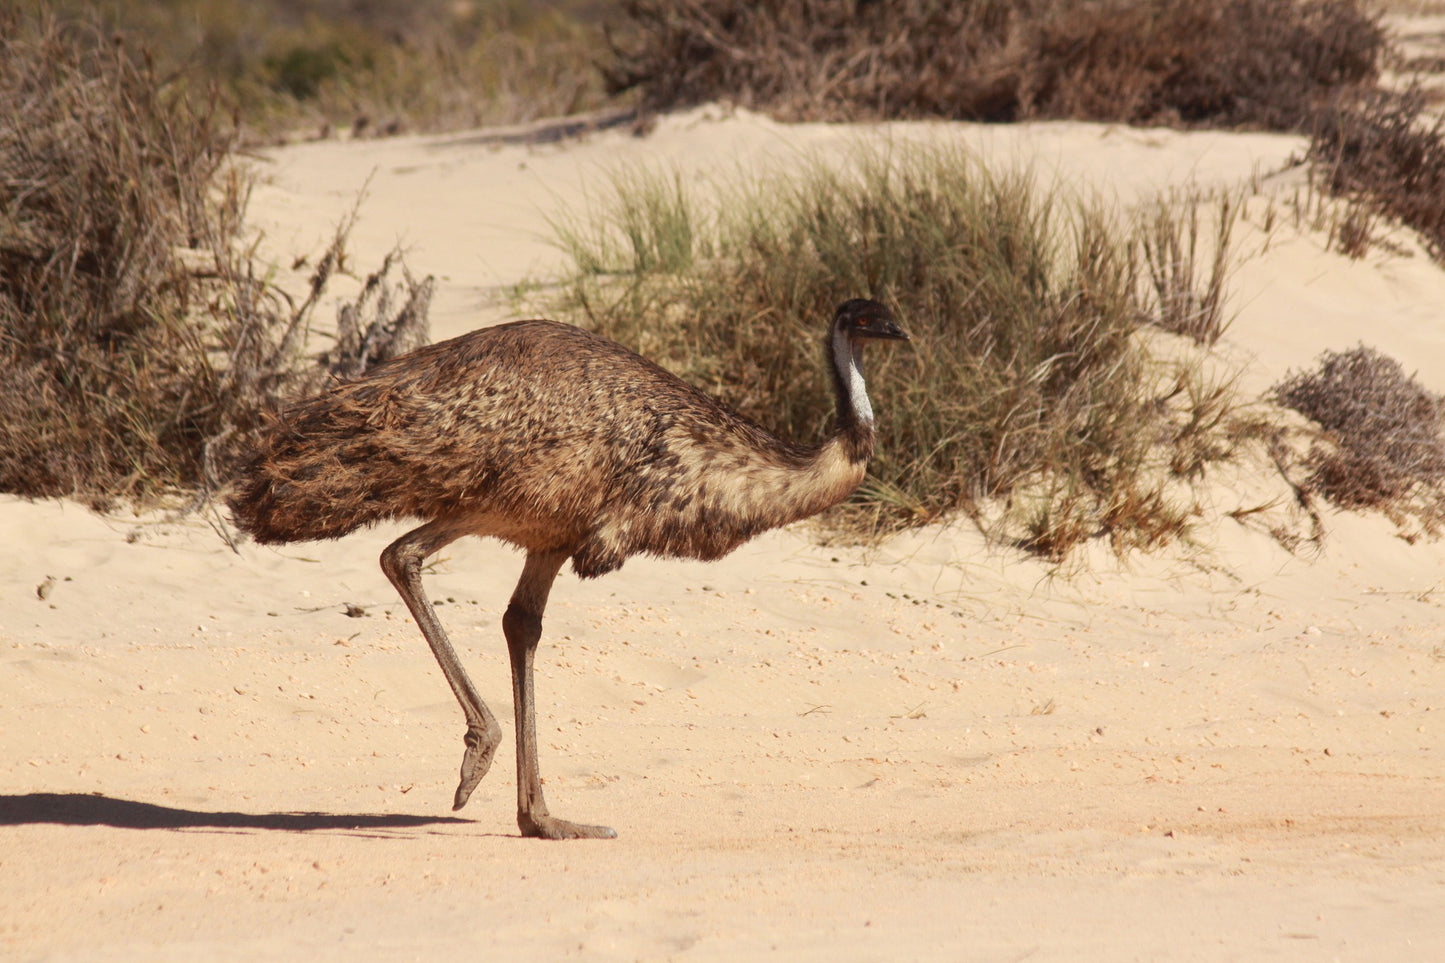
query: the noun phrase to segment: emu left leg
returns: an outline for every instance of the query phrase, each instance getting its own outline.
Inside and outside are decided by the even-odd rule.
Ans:
[[[552,839],[597,838],[614,838],[617,834],[608,827],[573,823],[550,816],[543,796],[537,759],[534,701],[533,668],[535,651],[541,634],[542,619],[551,586],[567,556],[566,552],[528,553],[522,574],[502,621],[510,657],[513,681],[517,751],[518,824],[522,835]]]
[[[501,728],[481,698],[464,669],[423,589],[420,572],[422,560],[466,532],[440,519],[429,523],[402,536],[385,549],[381,557],[382,568],[410,610],[463,710],[467,723],[464,756],[460,772],[460,781],[454,796],[453,809],[461,809],[490,767],[494,753],[502,738]]]

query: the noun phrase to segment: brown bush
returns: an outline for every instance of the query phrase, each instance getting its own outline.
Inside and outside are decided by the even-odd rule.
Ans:
[[[1436,260],[1445,259],[1445,120],[1426,121],[1423,97],[1417,89],[1404,92],[1371,91],[1345,96],[1317,115],[1309,155],[1329,192],[1353,199],[1365,221],[1382,213],[1419,231]]]
[[[37,22],[10,12],[0,25],[0,114],[26,121],[0,125],[0,429],[0,489],[34,496],[80,492],[134,494],[183,477],[199,478],[202,443],[222,427],[225,388],[215,353],[229,332],[203,332],[184,323],[198,287],[188,278],[193,265],[212,272],[238,228],[245,184],[223,171],[235,134],[214,102],[196,102],[164,84],[120,43],[87,29]],[[192,451],[189,465],[170,465],[169,451]]]
[[[79,495],[99,504],[205,486],[215,466],[213,453],[257,424],[261,410],[316,382],[322,374],[300,354],[309,317],[342,248],[344,229],[315,275],[311,295],[297,308],[263,279],[238,239],[249,182],[230,162],[236,128],[214,99],[196,99],[178,83],[158,78],[146,58],[96,30],[12,13],[0,13],[0,115],[25,121],[0,125],[0,490],[30,496]],[[364,359],[384,354],[388,320],[354,339]],[[357,362],[338,355],[333,364],[352,370]],[[411,306],[426,310],[413,282]]]
[[[1345,508],[1404,508],[1407,499],[1416,498],[1415,512],[1431,528],[1445,499],[1445,441],[1441,435],[1442,399],[1423,388],[1395,360],[1363,345],[1347,352],[1324,352],[1317,371],[1291,374],[1272,391],[1276,400],[1322,425],[1334,444],[1314,444],[1305,462],[1311,473],[1306,486]]]
[[[1083,4],[1065,0],[974,0],[970,2],[803,0],[626,0],[612,43],[616,62],[607,75],[613,92],[639,87],[644,109],[660,111],[721,98],[790,119],[941,118],[995,121],[1063,117],[1138,123],[1290,129],[1304,125],[1322,96],[1340,87],[1374,80],[1385,40],[1376,18],[1357,0],[1116,0]]]

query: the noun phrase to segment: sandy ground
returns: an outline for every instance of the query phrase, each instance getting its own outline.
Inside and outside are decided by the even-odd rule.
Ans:
[[[1445,545],[1404,542],[1383,519],[1333,514],[1322,551],[1300,558],[1226,518],[1202,523],[1197,546],[1119,563],[1100,550],[1069,574],[985,545],[969,526],[929,529],[871,549],[820,545],[807,527],[770,534],[715,565],[637,560],[602,581],[558,580],[538,661],[542,767],[553,812],[615,827],[618,840],[555,844],[517,838],[510,737],[466,809],[449,810],[464,726],[438,669],[375,562],[395,528],[334,543],[232,552],[204,522],[101,519],[70,503],[0,502],[0,954],[13,959],[696,959],[1428,959],[1445,948]],[[483,135],[289,147],[270,156],[251,213],[280,264],[317,251],[368,181],[352,262],[364,271],[400,241],[412,266],[439,275],[433,330],[438,339],[508,316],[507,291],[555,271],[559,255],[545,243],[546,214],[582,204],[617,163],[670,164],[698,183],[840,150],[857,138],[952,141],[1127,202],[1168,186],[1256,184],[1282,198],[1297,184],[1280,171],[1303,144],[1289,136],[1185,134],[1061,123],[1001,129],[924,123],[883,128],[788,127],[712,109],[668,119],[646,140],[615,131],[551,146],[504,144]],[[1365,341],[1405,360],[1433,389],[1445,389],[1445,274],[1409,246],[1352,263],[1329,253],[1306,225],[1261,239],[1235,279],[1237,319],[1222,350],[1256,391],[1323,351]],[[510,691],[498,617],[521,565],[510,549],[473,540],[448,548],[427,582],[481,691],[510,732]],[[1221,511],[1251,487],[1246,480],[1219,486]]]

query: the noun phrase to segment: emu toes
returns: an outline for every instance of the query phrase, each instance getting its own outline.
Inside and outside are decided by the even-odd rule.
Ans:
[[[519,812],[518,823],[522,836],[556,840],[571,839],[607,839],[616,838],[616,832],[609,827],[574,823],[547,815],[527,815]]]
[[[492,763],[493,757],[500,740],[500,733],[491,733],[479,726],[470,726],[464,738],[466,748],[460,771],[460,781],[454,797],[453,810],[459,810],[465,805],[473,791],[488,771]]]

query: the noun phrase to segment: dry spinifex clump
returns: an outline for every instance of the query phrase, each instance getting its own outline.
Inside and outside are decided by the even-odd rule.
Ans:
[[[1445,441],[1441,434],[1442,399],[1405,374],[1399,362],[1363,345],[1344,352],[1324,352],[1317,370],[1292,374],[1272,390],[1276,400],[1320,424],[1328,434],[1328,442],[1314,443],[1305,459],[1310,475],[1305,485],[1345,508],[1375,508],[1387,511],[1399,520],[1412,515],[1428,533],[1436,531],[1445,515]]]
[[[0,20],[0,114],[25,121],[0,125],[0,400],[0,490],[28,494],[137,494],[199,475],[203,442],[227,425],[234,387],[225,372],[261,348],[252,332],[222,324],[201,328],[185,323],[190,311],[204,307],[203,290],[194,277],[222,272],[244,201],[245,183],[225,170],[235,133],[214,101],[197,100],[160,81],[123,43],[90,30],[35,21],[11,10]],[[174,452],[192,452],[178,463]]]
[[[1057,561],[1091,538],[1106,538],[1121,552],[1167,544],[1190,525],[1189,481],[1231,454],[1232,393],[1204,376],[1194,351],[1153,358],[1140,331],[1145,322],[1200,321],[1189,333],[1207,343],[1219,325],[1228,231],[1213,239],[1222,255],[1214,262],[1172,231],[1192,197],[1166,198],[1138,228],[1093,201],[1040,187],[1028,170],[997,172],[958,150],[918,148],[870,149],[860,146],[843,172],[818,158],[789,175],[755,176],[717,193],[727,204],[702,200],[677,175],[624,170],[614,178],[613,196],[587,218],[557,222],[558,242],[577,267],[560,309],[577,321],[629,344],[783,436],[809,443],[826,437],[833,390],[818,360],[819,326],[844,291],[886,299],[914,336],[908,350],[870,357],[870,387],[882,427],[867,481],[855,498],[828,518],[838,530],[868,537],[959,513],[972,515],[997,538]],[[1139,276],[1146,260],[1156,268],[1177,255],[1183,264],[1155,283]],[[1137,256],[1136,230],[1147,233],[1154,255]]]

